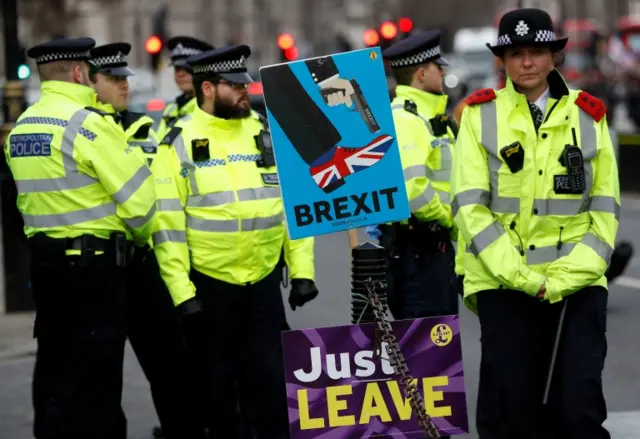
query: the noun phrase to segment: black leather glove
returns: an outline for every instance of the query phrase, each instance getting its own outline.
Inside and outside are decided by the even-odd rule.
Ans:
[[[204,348],[203,344],[206,342],[206,325],[203,306],[201,302],[195,298],[192,298],[182,303],[175,308],[179,313],[184,331],[184,335],[186,343],[189,349],[199,350]]]
[[[289,296],[289,303],[293,311],[295,311],[297,307],[302,307],[306,303],[316,298],[318,294],[318,290],[312,280],[304,279],[291,279],[291,288]]]

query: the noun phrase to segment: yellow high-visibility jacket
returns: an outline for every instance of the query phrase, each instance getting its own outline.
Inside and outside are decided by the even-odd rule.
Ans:
[[[444,115],[448,96],[428,93],[408,86],[398,85],[396,89],[396,96],[392,102],[393,115],[410,207],[413,216],[422,221],[437,221],[445,227],[452,227],[453,223],[450,204],[450,177],[455,137],[449,126],[442,134],[433,131],[435,119]]]
[[[474,295],[479,291],[504,288],[523,291],[535,297],[544,283],[546,287],[545,299],[554,303],[583,288],[592,285],[608,286],[604,275],[612,253],[618,227],[620,203],[617,165],[610,138],[602,102],[583,92],[568,89],[559,73],[555,71],[548,76],[551,95],[548,99],[545,119],[536,134],[526,98],[514,90],[511,79],[501,91],[482,90],[469,100],[463,114],[457,143],[452,184],[454,218],[468,247],[464,256],[465,288],[465,303],[473,307]],[[565,146],[574,144],[574,132],[576,142],[583,155],[586,189],[580,194],[566,194],[567,168],[559,161]],[[524,151],[522,170],[512,172],[504,159],[514,153],[520,154]]]
[[[127,143],[123,132],[112,118],[99,110],[95,92],[90,87],[59,81],[44,81],[41,86],[41,98],[21,115],[6,141],[5,156],[17,186],[18,194],[17,204],[25,223],[24,233],[29,237],[41,231],[54,238],[67,238],[90,234],[106,239],[114,231],[123,231],[138,244],[143,245],[150,237],[155,206],[155,190],[149,169],[139,157],[127,154]]]
[[[195,289],[189,278],[191,268],[222,281],[239,285],[256,283],[272,272],[279,262],[283,247],[291,278],[314,280],[314,238],[289,240],[284,221],[284,214],[276,168],[260,168],[255,163],[260,157],[254,138],[264,127],[255,117],[233,120],[219,119],[197,108],[189,120],[178,122],[160,143],[153,170],[158,194],[158,207],[154,235],[154,249],[161,268],[161,272],[176,306],[195,296]]]

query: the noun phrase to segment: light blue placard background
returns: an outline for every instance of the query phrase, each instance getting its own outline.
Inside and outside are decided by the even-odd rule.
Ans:
[[[298,154],[268,109],[269,103],[265,95],[265,101],[283,200],[289,236],[292,240],[405,219],[410,216],[410,212],[391,109],[387,85],[380,48],[370,48],[332,55],[341,77],[348,80],[356,79],[380,128],[379,132],[371,133],[359,113],[354,111],[355,103],[350,109],[343,105],[329,107],[324,101],[319,89],[303,60],[288,63],[303,87],[340,133],[343,140],[336,146],[351,147],[363,147],[379,136],[386,134],[394,138],[393,143],[382,159],[372,166],[347,177],[343,186],[328,194],[318,187],[310,174],[309,167]],[[325,220],[304,226],[297,226],[294,207],[301,204],[310,205],[313,213],[313,203],[324,200],[331,204],[337,198],[382,190],[391,187],[397,188],[394,198],[395,205],[393,209],[387,208],[386,195],[379,195],[381,210],[344,219]],[[358,204],[349,199],[349,211],[353,212]],[[372,207],[372,197],[367,195],[367,205]],[[271,67],[260,68],[261,75]],[[295,112],[296,108],[292,107],[290,112]]]

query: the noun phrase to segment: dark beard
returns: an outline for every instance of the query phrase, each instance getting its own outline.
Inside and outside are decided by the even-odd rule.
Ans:
[[[231,105],[221,100],[216,100],[214,106],[213,116],[223,119],[241,119],[249,117],[251,114],[251,108],[243,109],[235,105]]]

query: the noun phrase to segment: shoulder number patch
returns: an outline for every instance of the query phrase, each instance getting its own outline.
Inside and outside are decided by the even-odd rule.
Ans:
[[[271,185],[278,185],[279,181],[277,173],[262,173],[261,176],[263,180],[264,184]]]
[[[209,145],[209,139],[205,138],[200,139],[194,139],[191,141],[192,149],[193,161],[199,162],[209,160],[210,156]]]

